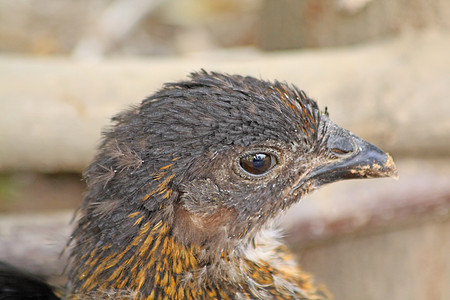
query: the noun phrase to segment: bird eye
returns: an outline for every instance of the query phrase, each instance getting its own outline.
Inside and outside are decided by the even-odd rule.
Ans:
[[[242,157],[240,160],[240,166],[248,173],[252,175],[262,175],[266,173],[271,170],[276,163],[276,159],[274,155],[263,153],[254,153]]]

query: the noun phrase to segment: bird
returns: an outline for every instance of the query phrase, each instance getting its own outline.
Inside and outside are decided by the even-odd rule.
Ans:
[[[45,279],[17,268],[7,263],[0,261],[0,300],[23,299],[34,299],[57,300],[60,298],[56,295],[58,292],[58,288],[50,285],[46,283]]]
[[[103,131],[103,137],[93,161],[83,174],[87,187],[84,200],[77,212],[77,222],[68,242],[69,259],[66,269],[68,280],[64,290],[67,299],[292,299],[314,300],[332,299],[326,289],[315,283],[312,276],[301,268],[284,242],[276,221],[286,210],[310,192],[326,184],[346,179],[396,176],[397,170],[392,157],[377,147],[332,122],[327,111],[321,111],[317,103],[294,85],[278,81],[267,81],[250,76],[232,75],[201,70],[190,74],[189,79],[165,84],[160,90],[112,118],[112,125]]]

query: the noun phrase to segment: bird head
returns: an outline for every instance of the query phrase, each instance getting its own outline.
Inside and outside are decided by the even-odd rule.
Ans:
[[[396,168],[390,156],[378,148],[333,123],[303,91],[285,83],[264,81],[249,77],[202,72],[191,74],[191,80],[169,84],[137,106],[115,117],[115,125],[105,132],[99,154],[86,172],[88,191],[80,224],[80,228],[93,227],[102,239],[126,240],[127,235],[137,232],[128,216],[145,211],[145,217],[168,222],[175,238],[182,243],[224,247],[224,243],[250,238],[263,226],[310,191],[324,184],[344,179],[392,176],[396,174]]]

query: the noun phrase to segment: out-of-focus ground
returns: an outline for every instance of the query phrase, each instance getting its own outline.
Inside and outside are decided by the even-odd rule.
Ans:
[[[58,256],[69,237],[73,212],[81,201],[84,188],[80,173],[92,158],[100,138],[100,131],[114,114],[157,90],[164,82],[182,79],[190,72],[201,68],[292,82],[307,92],[323,109],[327,106],[332,120],[393,154],[399,170],[400,180],[387,179],[348,181],[330,185],[308,196],[288,212],[281,222],[286,231],[286,240],[298,256],[302,265],[330,289],[337,299],[450,299],[450,93],[450,2],[443,0],[428,1],[422,0],[255,0],[105,1],[16,1],[0,0],[0,259],[47,276],[55,283],[63,284],[64,256]]]

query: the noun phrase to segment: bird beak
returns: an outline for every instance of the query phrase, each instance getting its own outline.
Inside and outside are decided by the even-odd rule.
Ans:
[[[309,174],[307,176],[309,180],[314,179],[317,185],[321,185],[341,180],[359,178],[369,178],[392,177],[396,179],[398,178],[396,166],[391,156],[372,144],[352,134],[348,137],[354,146],[352,152],[332,163],[321,166],[315,169]]]
[[[389,177],[398,178],[396,166],[391,156],[372,144],[348,132],[347,142],[353,145],[353,150],[341,157],[328,164],[322,165],[312,169],[312,171],[303,178],[300,181],[291,191],[292,192],[307,182],[312,182],[315,187],[340,180],[362,178],[374,178]]]

